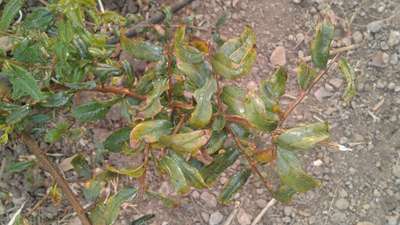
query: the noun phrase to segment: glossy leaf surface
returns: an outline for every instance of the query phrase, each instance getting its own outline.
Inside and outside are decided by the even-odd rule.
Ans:
[[[323,21],[325,22],[319,24],[317,28],[317,32],[315,37],[311,44],[311,52],[312,60],[315,66],[320,69],[325,69],[327,65],[329,57],[331,45],[333,39],[334,33],[334,27],[330,22],[326,21]]]
[[[176,151],[176,152],[185,153],[195,154],[199,149],[207,143],[210,137],[210,131],[206,130],[196,130],[198,131],[194,131],[186,133],[182,133],[165,136],[160,137],[160,143],[167,147],[169,147]]]
[[[240,171],[231,177],[229,181],[224,187],[218,198],[219,202],[223,204],[228,204],[230,203],[233,196],[244,186],[251,174],[251,170],[249,169],[245,169]]]
[[[195,109],[191,115],[189,122],[190,125],[196,128],[203,128],[208,125],[211,120],[213,111],[212,106],[211,99],[217,89],[217,84],[215,80],[213,79],[209,79],[202,88],[199,89],[194,92],[194,97],[196,100],[197,105],[196,105]]]
[[[116,131],[109,136],[107,138],[104,142],[103,144],[106,149],[112,152],[120,152],[124,144],[128,143],[130,138],[130,134],[132,129],[129,127],[124,127],[126,128],[122,128]]]
[[[226,152],[215,157],[212,163],[206,166],[200,171],[205,180],[206,183],[210,185],[211,184],[218,178],[218,176],[234,163],[238,158],[240,154],[240,152],[236,149],[231,149],[226,151]]]

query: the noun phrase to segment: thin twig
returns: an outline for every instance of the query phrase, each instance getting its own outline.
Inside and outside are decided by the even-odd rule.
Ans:
[[[332,49],[330,52],[330,56],[332,56],[349,51],[359,48],[359,47],[363,45],[360,44],[356,44],[352,45],[340,48]],[[312,58],[310,57],[312,56],[308,56],[301,59],[305,62],[310,62]]]
[[[148,165],[149,151],[149,146],[150,145],[146,144],[144,150],[144,157],[143,161],[144,171],[143,175],[139,178],[140,190],[139,195],[141,198],[145,196],[144,195],[146,191],[147,188],[146,177],[148,169]]]
[[[150,24],[155,24],[159,23],[165,19],[165,15],[163,12],[159,12],[147,20],[139,23],[135,25],[134,25],[126,31],[125,36],[128,37],[132,37],[136,36],[141,29],[149,25]],[[190,4],[196,0],[181,0],[170,7],[172,13],[175,13],[182,9],[186,6]],[[119,42],[119,38],[117,37],[112,37],[112,38],[108,40],[108,44],[115,44]]]
[[[270,201],[262,210],[253,221],[251,224],[251,225],[255,225],[261,220],[263,216],[268,210],[270,208],[275,204],[277,203],[277,200],[275,199],[271,199]]]
[[[135,98],[142,100],[146,100],[146,96],[143,96],[136,93],[126,88],[122,88],[109,86],[104,86],[106,87],[97,87],[93,89],[85,89],[85,91],[92,91],[106,93],[112,93],[116,94],[123,95]]]
[[[53,178],[62,190],[70,204],[77,214],[82,224],[83,225],[92,225],[79,201],[74,194],[58,168],[49,160],[39,147],[37,143],[27,134],[22,134],[22,140],[25,144],[36,157],[40,163],[39,164],[43,169],[50,173]]]
[[[304,99],[310,92],[312,89],[327,72],[332,68],[334,64],[339,58],[340,54],[337,54],[332,60],[329,64],[326,69],[322,70],[313,81],[309,87],[305,90],[301,92],[297,99],[293,102],[283,114],[283,115],[280,122],[280,126],[282,126],[286,120],[293,111]]]
[[[232,222],[238,211],[240,207],[240,203],[241,202],[237,201],[236,200],[235,205],[233,210],[225,221],[222,225],[230,225]]]

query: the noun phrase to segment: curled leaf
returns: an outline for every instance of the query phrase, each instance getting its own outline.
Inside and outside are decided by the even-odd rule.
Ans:
[[[175,161],[182,171],[186,179],[192,186],[200,189],[201,188],[206,188],[208,187],[198,169],[192,166],[188,163],[180,156],[174,152],[170,152],[171,159]]]
[[[194,154],[203,146],[207,143],[211,135],[209,130],[198,130],[196,131],[192,131],[192,132],[176,134],[164,136],[160,137],[160,138],[159,142],[164,145],[164,146],[169,147],[178,152],[183,153],[187,153]]]
[[[345,92],[343,96],[343,98],[346,103],[350,102],[353,97],[357,94],[355,82],[355,74],[354,70],[350,65],[346,59],[342,58],[339,62],[339,67],[341,71],[343,76],[345,79],[347,84]]]
[[[194,97],[196,100],[197,105],[191,116],[189,120],[189,124],[194,127],[197,128],[203,128],[208,125],[211,120],[212,114],[213,113],[211,99],[217,89],[217,84],[215,79],[209,79],[202,88],[199,89],[194,92]]]
[[[330,49],[334,34],[334,25],[327,21],[324,21],[318,25],[316,35],[314,39],[311,44],[311,52],[312,60],[315,66],[320,69],[324,69],[326,68],[329,57]]]
[[[277,145],[288,150],[308,150],[314,147],[316,144],[329,138],[329,127],[328,123],[315,123],[311,124],[302,126],[290,129],[281,134],[276,140]]]
[[[172,158],[168,156],[165,156],[160,160],[160,164],[161,168],[169,174],[172,185],[173,185],[178,193],[183,194],[187,193],[190,189],[190,187],[186,179],[185,175],[180,167],[177,162],[172,159]]]
[[[284,67],[279,67],[275,72],[270,79],[261,82],[260,87],[261,94],[260,96],[263,100],[268,111],[278,111],[279,107],[279,98],[283,95],[285,94],[286,83],[287,79],[287,72]]]
[[[169,121],[165,120],[153,120],[149,121],[145,121],[138,124],[133,128],[130,134],[130,144],[132,148],[135,148],[138,144],[139,141],[143,141],[147,143],[153,143],[158,142],[161,136],[168,134],[172,131],[172,125]]]
[[[213,57],[212,62],[213,69],[222,76],[227,79],[236,79],[246,75],[250,72],[256,58],[256,52],[255,43],[256,41],[255,34],[250,27],[246,27],[240,37],[229,40],[222,45],[217,51]]]
[[[267,110],[264,103],[260,97],[256,95],[252,92],[251,91],[247,97],[246,96],[245,103],[245,117],[253,126],[262,131],[266,132],[270,132],[276,129],[277,128],[279,119],[277,114],[274,113]]]

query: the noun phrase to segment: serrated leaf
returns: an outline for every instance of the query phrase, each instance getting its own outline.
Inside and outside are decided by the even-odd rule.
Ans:
[[[43,7],[38,7],[33,9],[31,13],[27,15],[23,22],[23,26],[27,29],[29,30],[33,29],[37,29],[42,31],[46,31],[53,21],[54,18],[52,14],[47,8]]]
[[[137,146],[139,141],[143,141],[147,143],[153,143],[158,142],[161,136],[169,134],[172,130],[172,123],[166,120],[152,120],[150,121],[145,121],[138,124],[133,128],[130,134],[130,143],[131,147],[133,147]]]
[[[149,61],[157,61],[161,60],[163,52],[162,48],[149,42],[145,41],[141,39],[131,39],[126,37],[122,35],[121,38],[121,45],[122,49],[126,51],[130,54],[139,59]]]
[[[232,165],[233,165],[240,155],[240,152],[236,149],[232,149],[228,150],[224,153],[217,156],[215,158],[212,163],[203,168],[200,172],[206,183],[206,184],[210,185],[217,179],[219,175]]]
[[[27,71],[23,68],[13,64],[7,63],[4,65],[5,69],[4,72],[8,77],[13,86],[13,91],[12,96],[14,99],[18,99],[21,97],[25,96],[29,96],[38,101],[42,100],[46,97],[45,96],[41,91],[36,81],[30,72]]]
[[[41,106],[49,108],[57,108],[66,105],[70,100],[72,96],[72,94],[64,92],[61,91],[53,94],[51,94],[47,97],[45,101],[41,103]]]
[[[4,7],[0,21],[0,31],[4,31],[7,30],[11,23],[12,23],[18,12],[21,8],[23,5],[25,1],[23,0],[9,0]]]
[[[214,71],[222,76],[227,79],[236,79],[244,76],[250,73],[252,67],[255,61],[256,57],[256,52],[255,43],[256,41],[255,34],[250,27],[246,27],[240,37],[229,40],[222,45],[216,52],[211,61]]]
[[[275,142],[280,147],[289,150],[308,150],[312,148],[317,144],[329,138],[330,134],[329,133],[329,127],[328,123],[315,123],[306,125],[294,128],[287,130],[278,137]]]
[[[21,121],[30,114],[31,110],[31,106],[30,108],[27,104],[26,106],[21,106],[11,111],[9,115],[6,118],[6,123],[11,125],[14,124],[15,124]]]
[[[343,98],[346,103],[350,102],[351,100],[357,93],[355,81],[355,74],[354,70],[351,65],[350,65],[346,59],[342,58],[339,62],[339,67],[345,80],[346,80],[347,85],[344,93]]]
[[[275,72],[270,79],[264,81],[260,83],[261,97],[265,104],[267,109],[270,111],[276,111],[276,108],[279,108],[279,98],[285,94],[286,83],[287,81],[287,72],[284,67],[279,67]]]
[[[108,199],[107,202],[102,203],[98,203],[95,209],[94,209],[90,212],[89,217],[93,225],[111,225],[114,223],[118,216],[120,209],[120,208],[123,203],[136,196],[137,190],[134,188],[124,188],[116,194]]]
[[[64,122],[56,125],[56,127],[48,131],[45,137],[45,141],[49,143],[53,143],[59,141],[65,133],[67,133],[69,128],[69,124],[65,122]]]
[[[280,177],[281,181],[281,185],[286,185],[296,191],[301,193],[306,192],[311,189],[319,186],[319,182],[310,176],[306,174],[303,170],[300,162],[292,151],[287,150],[282,148],[278,148],[277,155],[277,171]]]
[[[305,62],[302,62],[298,65],[297,70],[297,77],[298,83],[300,87],[303,91],[308,89],[314,80],[317,75],[317,72]]]
[[[223,189],[218,198],[218,201],[223,204],[228,204],[230,203],[232,198],[244,185],[247,181],[251,174],[251,170],[249,169],[243,169],[230,178],[229,182],[225,185]]]
[[[191,115],[190,120],[189,118],[189,123],[192,127],[199,128],[203,128],[208,125],[211,120],[213,112],[212,107],[211,99],[214,94],[217,90],[217,83],[215,79],[209,79],[202,88],[199,89],[194,92],[194,97],[197,103],[195,109]]]
[[[208,130],[198,130],[192,132],[176,134],[164,136],[161,136],[159,140],[160,143],[165,146],[171,148],[176,151],[182,153],[187,153],[194,154],[203,146],[207,143],[210,137],[210,131]]]
[[[272,112],[267,110],[265,105],[263,101],[260,97],[256,95],[252,92],[250,92],[246,98],[244,103],[245,105],[245,118],[256,128],[262,131],[266,132],[270,132],[276,129],[278,125],[279,119],[278,115]]]
[[[112,152],[120,152],[125,144],[129,142],[129,139],[132,128],[128,127],[124,127],[116,131],[109,136],[107,138],[103,143],[104,147],[108,150]]]
[[[208,187],[198,169],[197,169],[186,162],[182,157],[177,154],[173,152],[170,152],[171,159],[175,161],[178,166],[179,166],[185,177],[188,182],[192,186],[199,189]]]
[[[164,156],[160,161],[160,166],[170,177],[171,182],[175,189],[178,193],[183,194],[187,193],[190,189],[190,187],[181,168],[179,166],[172,158],[168,156]]]
[[[130,225],[147,225],[149,221],[153,219],[155,216],[155,214],[146,214],[148,215],[144,215],[137,219],[131,222]]]
[[[13,162],[6,167],[6,172],[11,173],[17,173],[23,171],[32,167],[36,164],[36,162],[32,160],[28,160],[30,161]]]
[[[246,94],[241,88],[231,85],[224,87],[221,95],[221,99],[222,99],[224,104],[228,106],[228,111],[233,114],[242,115],[244,115],[245,111],[244,101]]]
[[[91,176],[91,169],[89,164],[83,155],[79,154],[78,154],[72,159],[71,164],[78,175],[86,179],[89,179]]]
[[[111,107],[115,102],[116,101],[100,102],[95,101],[91,102],[80,105],[73,109],[72,114],[73,118],[74,117],[81,122],[88,122],[97,120],[102,119],[105,117]]]
[[[226,132],[222,131],[219,132],[213,131],[210,139],[206,146],[206,152],[210,155],[211,155],[217,152],[222,148],[224,143],[228,136],[227,136]]]
[[[323,21],[325,22],[319,24],[317,28],[316,36],[315,37],[311,44],[311,54],[313,63],[316,67],[320,69],[324,69],[326,68],[329,57],[330,49],[334,34],[334,25],[327,21]]]
[[[145,168],[143,164],[138,167],[134,168],[116,168],[112,166],[107,166],[107,170],[114,173],[131,177],[136,178],[140,177],[144,174],[145,170]]]

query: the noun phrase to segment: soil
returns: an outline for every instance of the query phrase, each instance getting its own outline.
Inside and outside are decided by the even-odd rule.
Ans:
[[[253,26],[257,35],[257,45],[258,53],[257,64],[251,75],[239,81],[243,86],[268,78],[274,69],[270,57],[276,47],[284,47],[290,76],[289,95],[296,96],[297,92],[295,68],[299,56],[307,56],[315,25],[327,12],[338,21],[334,48],[357,45],[356,49],[342,53],[356,69],[358,94],[348,106],[341,99],[345,84],[338,70],[334,69],[315,87],[312,93],[290,118],[288,126],[298,121],[309,122],[321,120],[328,121],[332,128],[332,140],[351,148],[352,152],[340,152],[324,147],[320,147],[304,154],[303,159],[306,170],[321,181],[321,187],[304,194],[297,195],[291,204],[278,203],[267,212],[259,224],[268,225],[337,225],[400,225],[400,46],[400,10],[400,0],[280,0],[199,0],[179,14],[183,17],[193,14],[204,29],[210,27],[225,12],[230,15],[222,33],[227,37],[237,34],[247,25]],[[150,224],[155,225],[183,225],[222,224],[234,210],[234,205],[226,206],[220,205],[215,202],[218,191],[233,172],[233,169],[222,175],[217,186],[211,190],[194,190],[188,195],[180,198],[181,204],[179,208],[167,208],[160,201],[153,199],[137,200],[125,205],[117,224],[124,225],[143,215],[152,213],[156,215]],[[272,198],[253,175],[242,191],[234,197],[240,204],[238,212],[231,225],[248,225]],[[109,132],[108,126],[119,126],[114,124],[106,124],[93,130],[94,135],[88,135],[80,145],[64,154],[69,155],[83,147],[95,149],[93,145],[88,144],[95,138],[106,137]],[[45,186],[33,186],[26,195],[23,190],[16,190],[14,204],[19,205],[28,198],[35,198],[45,193]],[[63,205],[54,208],[49,201],[39,212],[53,220],[69,213],[63,211]],[[166,194],[173,194],[173,189],[163,180],[156,180],[160,185],[154,189]],[[76,218],[69,216],[51,224],[80,224]],[[21,175],[15,175],[7,188],[23,185]],[[199,31],[199,36],[210,38],[210,33]],[[16,145],[14,151],[25,152],[22,146]],[[290,98],[284,98],[283,105],[291,102]],[[135,6],[122,5],[118,10]],[[8,214],[13,209],[5,209]]]

